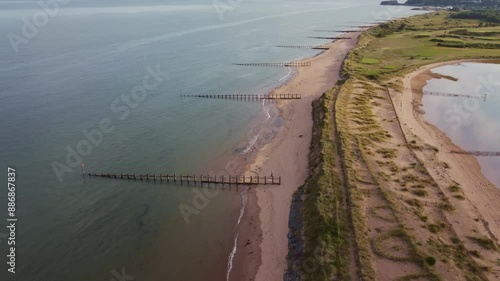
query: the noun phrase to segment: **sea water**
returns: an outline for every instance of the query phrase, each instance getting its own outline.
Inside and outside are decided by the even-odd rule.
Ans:
[[[260,131],[253,129],[277,112],[260,103],[227,100],[184,98],[180,95],[264,93],[286,81],[291,75],[291,69],[236,66],[232,63],[261,62],[285,62],[319,54],[317,50],[277,48],[276,45],[319,45],[330,41],[308,38],[312,36],[338,36],[338,33],[318,33],[315,29],[348,29],[352,26],[418,13],[405,7],[380,7],[377,1],[210,1],[78,1],[74,0],[43,8],[38,1],[0,1],[0,79],[1,159],[5,170],[12,166],[17,172],[16,276],[2,269],[1,280],[117,280],[124,275],[135,280],[222,280],[226,278],[245,195],[244,187],[218,190],[182,185],[83,177],[81,163],[85,173],[215,174],[227,172],[227,162],[248,149]],[[5,236],[0,236],[0,262],[5,268],[7,248]],[[7,206],[7,189],[0,192],[0,207]],[[0,222],[7,220],[6,207]],[[1,177],[6,182],[7,171]]]

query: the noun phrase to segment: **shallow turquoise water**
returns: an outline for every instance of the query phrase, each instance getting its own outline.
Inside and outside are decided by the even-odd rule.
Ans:
[[[0,1],[0,91],[1,147],[0,158],[5,166],[10,165],[17,169],[18,201],[18,260],[16,280],[109,280],[122,269],[141,280],[206,280],[207,275],[221,281],[226,275],[226,263],[232,248],[242,201],[242,189],[223,190],[206,204],[187,224],[179,210],[182,205],[194,206],[198,189],[184,186],[83,178],[78,163],[84,161],[86,172],[161,173],[226,173],[226,163],[245,148],[259,131],[251,128],[267,119],[266,109],[258,103],[218,100],[180,98],[180,94],[224,94],[265,92],[283,82],[289,69],[231,66],[236,62],[283,62],[318,54],[314,50],[274,48],[275,45],[317,45],[328,41],[308,38],[319,35],[313,29],[345,29],[349,25],[415,14],[407,8],[389,10],[372,1],[361,1],[303,1],[234,1],[221,18],[214,7],[228,7],[212,1],[143,1],[140,5],[133,1],[70,1],[25,43],[19,44],[17,54],[8,39],[9,33],[22,34],[23,17],[32,18],[40,9],[36,1]],[[159,84],[137,100],[125,101],[149,73],[148,67],[161,70],[161,79],[147,81]],[[114,126],[93,144],[85,146],[87,138],[83,132],[95,130],[103,120]],[[0,263],[5,265],[6,243],[0,243]],[[69,157],[67,148],[81,152],[82,158]],[[60,181],[53,166],[66,167]],[[0,206],[6,206],[6,192],[0,192]],[[2,279],[14,277],[1,270]]]
[[[430,79],[423,90],[471,95],[476,97],[445,97],[424,95],[422,108],[426,111],[425,118],[447,134],[454,143],[466,150],[481,151],[500,151],[500,94],[500,65],[496,64],[470,63],[462,63],[455,65],[451,65],[435,68],[433,72],[458,78],[457,82],[445,79]],[[500,157],[478,157],[482,171],[496,186],[500,188],[500,176],[498,172],[500,165]]]

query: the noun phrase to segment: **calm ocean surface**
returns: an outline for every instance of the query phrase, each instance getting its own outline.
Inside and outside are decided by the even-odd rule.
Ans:
[[[276,48],[275,45],[317,45],[329,41],[306,38],[319,35],[313,29],[345,29],[352,25],[416,14],[408,8],[379,7],[376,0],[344,1],[206,1],[89,1],[69,1],[47,17],[35,17],[39,27],[32,28],[33,17],[43,11],[36,1],[0,1],[0,80],[1,158],[5,171],[9,165],[17,170],[17,275],[6,272],[7,242],[0,236],[0,280],[103,281],[114,280],[124,272],[138,280],[226,280],[228,256],[232,249],[245,192],[241,189],[223,190],[207,201],[197,199],[202,189],[183,186],[82,177],[79,162],[85,162],[85,172],[152,173],[220,173],[226,171],[226,163],[243,151],[259,131],[253,128],[265,121],[267,108],[258,103],[220,100],[181,98],[179,94],[213,94],[264,93],[287,80],[289,69],[231,66],[237,62],[283,62],[315,55],[313,50]],[[192,206],[198,213],[189,217],[189,224],[182,216],[179,206]],[[8,213],[3,209],[0,214],[1,235],[7,232],[4,224]],[[0,206],[7,206],[7,189],[0,192]],[[101,124],[103,134],[96,133]],[[129,98],[133,90],[136,100]],[[92,144],[85,135],[91,134]],[[6,183],[6,171],[1,178]]]
[[[431,71],[456,78],[458,82],[445,79],[430,79],[423,90],[472,95],[479,98],[467,98],[432,96],[424,95],[423,104],[426,119],[448,135],[454,143],[466,150],[481,151],[500,151],[500,97],[500,65],[496,64],[472,63],[462,63],[435,68]],[[494,184],[500,188],[500,175],[498,171],[500,167],[500,157],[478,157],[483,174]]]

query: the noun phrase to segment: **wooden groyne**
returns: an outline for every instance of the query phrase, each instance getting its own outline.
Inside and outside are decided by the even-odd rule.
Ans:
[[[301,94],[233,94],[231,95],[181,95],[181,97],[207,98],[218,99],[230,99],[247,100],[251,100],[274,99],[301,99]]]
[[[320,39],[336,40],[349,39],[353,39],[350,37],[328,37],[316,36],[312,36],[314,37],[309,37],[307,38]]]
[[[271,176],[214,176],[207,175],[205,176],[187,175],[173,175],[165,174],[167,175],[159,174],[160,175],[152,174],[122,174],[100,173],[102,174],[94,173],[89,173],[88,177],[99,177],[117,179],[134,180],[151,181],[156,182],[156,181],[168,183],[172,182],[175,183],[195,183],[193,184],[202,183],[225,184],[232,184],[239,185],[237,184],[248,185],[281,185],[281,176],[277,177]]]
[[[480,95],[482,96],[468,94],[456,93],[437,92],[435,91],[423,91],[423,94],[426,95],[442,96],[449,97],[458,97],[469,98],[482,99],[485,101],[486,101],[487,95]]]
[[[465,151],[451,150],[450,153],[456,154],[480,156],[500,156],[500,152],[484,151]]]
[[[232,65],[245,66],[249,66],[268,67],[308,67],[310,66],[310,62],[289,62],[287,63],[233,63]]]
[[[331,48],[327,46],[302,46],[284,45],[279,45],[275,47],[285,48],[289,48],[304,49],[310,49],[327,50]]]

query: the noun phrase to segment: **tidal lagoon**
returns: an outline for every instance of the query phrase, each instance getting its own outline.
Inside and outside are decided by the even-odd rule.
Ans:
[[[466,95],[470,97],[454,97],[423,95],[423,108],[426,113],[426,119],[448,135],[452,141],[466,151],[482,151],[493,152],[500,151],[500,124],[500,115],[498,109],[500,105],[500,65],[491,63],[464,62],[456,64],[439,67],[432,70],[433,73],[444,75],[449,78],[432,79],[427,82],[424,91]],[[490,157],[478,157],[482,172],[495,186],[500,187],[500,176],[497,171],[500,166],[500,158],[492,156]]]

